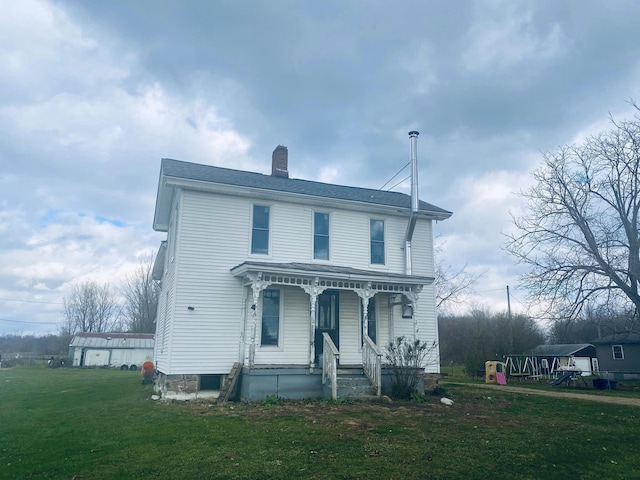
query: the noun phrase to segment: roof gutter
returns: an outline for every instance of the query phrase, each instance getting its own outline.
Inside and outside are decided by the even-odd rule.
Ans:
[[[412,240],[419,212],[418,177],[417,154],[417,138],[420,132],[414,131],[409,131],[410,143],[411,175],[411,213],[405,235],[405,275],[412,275]]]

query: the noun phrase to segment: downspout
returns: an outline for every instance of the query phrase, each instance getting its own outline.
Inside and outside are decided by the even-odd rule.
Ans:
[[[405,274],[409,276],[412,275],[412,259],[411,244],[417,220],[419,209],[418,182],[417,151],[417,138],[420,132],[414,131],[409,131],[410,143],[411,175],[411,212],[405,236]]]

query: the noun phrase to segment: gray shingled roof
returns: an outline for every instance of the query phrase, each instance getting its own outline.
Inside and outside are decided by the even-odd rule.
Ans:
[[[538,356],[556,356],[558,357],[576,355],[577,353],[581,353],[586,356],[590,354],[595,356],[595,347],[590,344],[553,344],[551,345],[540,345],[531,350],[531,354]]]
[[[306,180],[278,177],[257,173],[192,163],[164,158],[161,165],[164,176],[229,185],[234,185],[252,188],[351,201],[411,209],[411,196],[402,193],[323,183]],[[423,213],[430,213],[441,219],[448,218],[452,213],[429,203],[420,201],[419,208]]]

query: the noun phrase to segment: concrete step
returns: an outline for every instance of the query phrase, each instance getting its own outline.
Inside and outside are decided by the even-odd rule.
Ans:
[[[338,397],[355,397],[359,398],[368,397],[375,393],[370,382],[361,371],[359,374],[339,375],[337,381],[337,393]]]
[[[364,371],[362,367],[338,367],[337,370],[337,374],[338,376],[342,375],[351,376],[351,375],[356,376],[364,376]]]

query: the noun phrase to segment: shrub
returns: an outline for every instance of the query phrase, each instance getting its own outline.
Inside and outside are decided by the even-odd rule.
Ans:
[[[264,400],[262,403],[263,406],[274,406],[279,404],[279,398],[275,395],[268,395]]]
[[[424,372],[425,361],[430,354],[438,347],[435,341],[430,345],[417,339],[413,341],[406,340],[404,336],[400,336],[388,344],[385,356],[387,362],[392,370],[391,387],[391,396],[395,398],[410,399],[413,394],[417,393],[417,388],[420,378]]]

